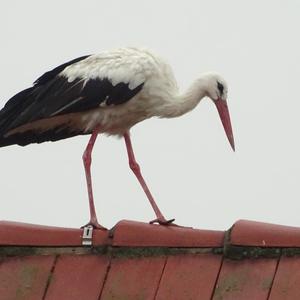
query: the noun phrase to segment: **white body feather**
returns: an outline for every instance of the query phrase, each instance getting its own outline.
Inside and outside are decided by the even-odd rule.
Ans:
[[[98,78],[102,79],[107,78],[115,85],[121,82],[129,84],[129,88],[133,89],[144,82],[144,85],[140,93],[129,101],[121,105],[111,106],[102,105],[97,109],[83,113],[81,119],[87,132],[91,131],[96,125],[100,124],[101,131],[110,134],[122,134],[135,124],[145,119],[155,116],[160,116],[161,108],[167,100],[172,101],[172,96],[178,93],[177,84],[170,66],[161,59],[144,49],[130,48],[122,48],[109,52],[105,52],[91,56],[86,59],[68,67],[60,75],[67,77],[69,82],[79,78],[86,80]]]

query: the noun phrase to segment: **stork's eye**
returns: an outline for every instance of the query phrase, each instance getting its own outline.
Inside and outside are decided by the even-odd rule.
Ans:
[[[219,82],[217,82],[217,87],[219,91],[221,96],[222,96],[224,91],[224,87],[223,84],[222,84]]]

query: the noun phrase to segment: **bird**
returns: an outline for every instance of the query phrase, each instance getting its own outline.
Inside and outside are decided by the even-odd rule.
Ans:
[[[79,135],[91,135],[82,156],[85,172],[89,204],[90,219],[87,225],[100,229],[107,230],[98,221],[94,201],[91,172],[92,151],[98,135],[105,134],[124,138],[130,167],[137,178],[153,209],[156,217],[151,223],[157,223],[161,225],[171,225],[175,219],[166,219],[157,205],[142,175],[140,167],[135,157],[132,145],[130,131],[133,126],[140,122],[153,117],[164,118],[173,118],[181,116],[194,109],[204,97],[208,97],[215,104],[229,142],[234,151],[235,145],[227,101],[228,87],[223,77],[217,73],[211,72],[201,74],[190,86],[185,92],[181,93],[170,65],[162,58],[146,48],[134,47],[122,47],[107,51],[103,51],[97,54],[85,55],[64,63],[45,73],[36,80],[32,86],[18,93],[8,100],[0,112],[0,147],[17,144],[23,147],[32,143],[38,143],[61,140]]]

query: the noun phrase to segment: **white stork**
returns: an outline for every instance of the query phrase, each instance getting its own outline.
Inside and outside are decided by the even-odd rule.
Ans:
[[[143,178],[138,164],[135,159],[129,132],[132,126],[150,117],[169,118],[178,117],[192,110],[206,96],[210,98],[216,106],[232,149],[234,150],[234,141],[227,102],[227,86],[223,78],[217,74],[211,73],[204,74],[197,79],[184,94],[180,94],[171,67],[159,57],[145,49],[133,48],[120,48],[115,50],[93,55],[83,56],[63,64],[44,74],[35,81],[33,86],[20,92],[11,98],[0,112],[0,147],[16,144],[23,146],[33,143],[41,143],[47,141],[55,141],[79,135],[91,134],[88,144],[83,154],[83,160],[86,176],[90,213],[90,220],[88,224],[96,228],[105,229],[98,222],[94,205],[91,175],[91,153],[98,134],[103,133],[110,135],[123,136],[126,144],[130,167],[140,183],[156,215],[154,222],[166,225],[171,223],[175,220],[166,220],[156,204],[152,195]]]

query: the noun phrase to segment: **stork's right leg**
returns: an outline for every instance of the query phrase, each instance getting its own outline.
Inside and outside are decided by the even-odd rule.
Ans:
[[[92,134],[85,150],[82,157],[84,165],[86,178],[88,194],[89,202],[90,215],[90,219],[89,223],[84,226],[92,225],[95,228],[102,229],[106,229],[105,227],[101,226],[98,222],[95,209],[93,194],[92,186],[91,171],[91,164],[92,160],[91,155],[93,148],[94,144],[99,133],[99,127],[96,127],[92,133]]]
[[[175,219],[171,219],[169,220],[165,219],[165,218],[158,207],[149,189],[141,173],[140,168],[137,162],[136,161],[134,153],[131,142],[130,134],[131,133],[127,132],[124,134],[124,138],[126,146],[129,162],[130,167],[132,171],[133,171],[144,191],[156,215],[156,219],[152,221],[150,221],[150,224],[158,222],[161,225],[168,225],[172,224]]]

